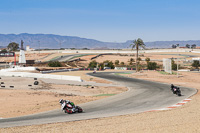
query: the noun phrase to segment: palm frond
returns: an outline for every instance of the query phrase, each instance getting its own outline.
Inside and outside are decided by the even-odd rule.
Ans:
[[[132,49],[136,47],[136,45],[134,44],[130,44],[130,46]]]

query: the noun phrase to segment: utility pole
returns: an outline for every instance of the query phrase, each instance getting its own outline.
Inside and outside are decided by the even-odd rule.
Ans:
[[[178,69],[179,69],[178,58],[177,59],[177,78],[179,78]]]
[[[178,50],[177,48],[177,78],[179,78],[179,72],[178,74],[179,64],[179,57],[180,53],[179,55]]]
[[[40,41],[38,41],[39,47],[39,56],[40,54]]]

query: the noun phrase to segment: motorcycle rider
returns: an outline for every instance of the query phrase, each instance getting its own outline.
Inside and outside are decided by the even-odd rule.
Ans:
[[[171,90],[175,95],[174,88],[175,87],[172,83],[171,85]]]
[[[75,107],[74,103],[68,100],[66,100],[60,99],[59,102],[61,105],[61,110],[64,111],[66,107],[67,103],[68,104],[72,105],[73,108],[72,109],[73,112],[75,112]]]
[[[177,92],[180,91],[180,88],[176,86],[175,87],[172,83],[171,86],[171,90],[173,93],[174,95],[177,90]]]

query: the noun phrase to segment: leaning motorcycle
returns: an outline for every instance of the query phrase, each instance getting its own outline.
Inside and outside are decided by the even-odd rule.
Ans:
[[[177,88],[174,87],[173,89],[173,93],[177,95],[177,96],[181,96],[181,90]]]
[[[66,106],[64,110],[64,112],[69,114],[76,113],[82,113],[83,111],[83,109],[79,106],[74,106],[76,105],[72,106],[71,104],[66,104]],[[74,108],[75,108],[75,109],[74,110]]]

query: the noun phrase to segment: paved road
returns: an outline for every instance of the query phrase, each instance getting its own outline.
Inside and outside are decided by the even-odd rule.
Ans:
[[[9,127],[27,125],[40,124],[57,122],[70,121],[89,119],[96,118],[113,116],[144,112],[145,111],[162,108],[170,106],[175,104],[192,95],[196,93],[196,89],[188,88],[181,87],[182,92],[183,96],[179,97],[175,95],[173,95],[169,88],[170,85],[158,83],[147,81],[125,77],[119,76],[112,73],[98,73],[94,74],[88,74],[98,77],[103,78],[114,81],[121,85],[125,85],[125,86],[129,87],[129,91],[108,98],[95,101],[79,105],[84,109],[84,113],[74,114],[64,114],[60,109],[42,113],[38,114],[21,117],[12,118],[8,119],[0,119],[0,128],[5,127]]]
[[[71,54],[69,55],[64,55],[59,57],[55,59],[50,60],[53,61],[60,61],[61,62],[68,61],[73,58],[76,57],[87,55],[89,54]]]

